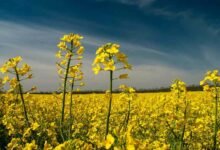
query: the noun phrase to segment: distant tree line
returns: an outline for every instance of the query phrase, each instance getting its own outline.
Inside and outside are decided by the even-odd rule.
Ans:
[[[170,92],[170,87],[161,87],[159,88],[143,89],[136,89],[136,92],[139,93],[149,93],[164,92]],[[92,94],[90,93],[102,94],[106,92],[103,90],[86,90],[82,91],[74,92],[76,94]],[[203,90],[202,86],[198,85],[189,85],[191,86],[187,86],[187,91],[201,91]],[[36,92],[32,94],[50,94],[54,93],[59,94],[61,93],[57,91],[53,92],[49,91],[44,92],[46,91],[39,91],[41,92]],[[118,90],[114,90],[114,93],[120,93],[120,91]]]

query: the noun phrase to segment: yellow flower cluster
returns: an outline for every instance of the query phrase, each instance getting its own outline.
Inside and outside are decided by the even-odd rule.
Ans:
[[[136,92],[134,88],[132,87],[127,86],[123,84],[119,86],[119,90],[121,91],[120,94],[119,99],[124,99],[129,101],[129,102],[135,99],[137,95],[136,95],[135,91]]]
[[[210,82],[214,84],[220,83],[220,75],[218,74],[218,70],[213,70],[215,71],[208,71],[205,76],[205,77],[201,82],[200,80],[200,85],[202,85],[202,86],[209,83]]]
[[[125,93],[129,93],[130,94],[135,92],[135,89],[131,87],[126,86],[126,85],[123,84],[119,86],[119,90],[120,89]]]
[[[11,89],[10,88],[9,92],[15,90],[18,85],[20,81],[27,79],[31,79],[32,78],[31,67],[27,64],[25,63],[20,66],[19,64],[22,60],[22,58],[21,56],[17,56],[17,57],[12,58],[5,62],[3,65],[0,69],[1,73],[5,74],[8,73],[13,75],[15,76],[11,78],[7,75],[3,77],[2,83],[5,84],[8,82],[9,82]],[[34,89],[35,91],[36,87],[35,87],[31,89]]]
[[[77,80],[82,80],[83,78],[83,74],[81,70],[82,62],[80,62],[81,59],[83,58],[84,48],[81,43],[81,40],[84,38],[80,35],[71,33],[67,35],[65,35],[61,38],[61,42],[57,45],[61,50],[58,51],[56,55],[57,58],[60,59],[57,63],[58,73],[59,74],[61,78],[63,78],[68,74],[67,76],[71,78],[73,78]],[[80,61],[76,63],[77,64],[71,65],[71,61],[73,61],[73,60]],[[72,82],[72,79],[69,81]],[[68,45],[69,43],[69,47]]]
[[[65,35],[61,38],[61,42],[57,45],[59,49],[60,48],[62,50],[72,50],[68,48],[67,43],[71,43],[72,47],[79,48],[78,51],[81,51],[82,49],[80,40],[84,38],[81,36],[82,35],[70,33],[69,35]]]
[[[180,93],[185,93],[186,91],[186,86],[184,82],[180,80],[176,79],[178,80],[174,80],[172,85],[171,86],[171,91],[179,96],[180,96]]]
[[[127,57],[125,54],[119,51],[120,46],[118,44],[108,43],[104,45],[97,49],[96,54],[96,58],[94,59],[93,66],[93,70],[95,74],[98,74],[100,70],[113,71],[123,69],[130,69],[132,68],[130,64],[128,64]],[[118,67],[116,66],[120,64],[120,62],[123,66],[122,67],[118,66]]]
[[[214,96],[215,97],[217,93],[218,95],[218,91],[220,91],[220,86],[219,88],[220,80],[220,75],[218,74],[218,70],[214,70],[212,71],[208,71],[205,75],[204,79],[200,81],[200,85],[203,86],[203,90],[207,92],[211,92],[212,96]]]
[[[82,55],[84,52],[84,48],[81,44],[81,40],[84,38],[80,35],[71,33],[68,35],[64,35],[61,39],[61,40],[57,45],[57,46],[60,50],[57,52],[55,56],[58,58],[64,60],[60,63],[63,65],[65,65],[67,64],[67,60],[75,55],[78,55],[76,59],[78,60],[82,59]]]
[[[10,70],[8,69],[15,68],[16,68],[18,64],[22,59],[21,56],[17,56],[17,57],[12,58],[7,61],[0,69],[1,72],[4,73],[8,72]]]
[[[115,140],[113,136],[110,134],[108,134],[106,138],[105,145],[105,146],[106,149],[110,149],[112,145],[113,145]]]

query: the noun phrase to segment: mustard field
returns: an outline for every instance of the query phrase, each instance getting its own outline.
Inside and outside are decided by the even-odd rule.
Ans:
[[[63,143],[59,131],[60,106],[61,106],[60,95],[25,95],[26,103],[30,125],[27,129],[25,125],[21,103],[11,95],[3,96],[1,100],[1,110],[2,114],[1,123],[5,125],[6,129],[4,133],[4,138],[8,137],[11,142],[7,144],[9,149],[87,149],[102,149],[106,148],[121,149],[172,149],[175,147],[180,147],[181,143],[185,149],[207,149],[212,146],[213,128],[214,117],[213,110],[213,105],[211,95],[201,92],[189,92],[178,98],[171,93],[135,94],[132,99],[128,99],[120,94],[114,94],[113,99],[110,126],[110,134],[105,141],[106,116],[108,109],[108,98],[103,94],[94,94],[76,95],[73,97],[74,101],[73,106],[73,118],[71,126],[71,135],[69,135],[69,119],[65,120],[64,134],[66,135],[68,140]],[[69,118],[69,101],[66,103],[65,118]],[[218,136],[219,139],[219,131]]]
[[[74,94],[87,84],[83,82],[84,75],[81,69],[83,62],[83,56],[84,48],[81,43],[83,37],[77,34],[71,34],[63,36],[57,46],[60,50],[56,54],[57,61],[56,65],[58,74],[60,78],[61,85],[58,89],[59,94],[40,95],[31,93],[37,90],[36,85],[27,91],[23,80],[31,80],[33,76],[31,66],[23,62],[22,56],[18,56],[9,59],[1,66],[0,71],[3,75],[0,79],[0,149],[21,150],[21,149],[30,150],[35,149],[54,150],[103,150],[105,149],[118,150],[179,150],[220,149],[219,140],[220,140],[219,121],[219,107],[220,77],[218,70],[208,71],[199,84],[204,87],[202,92],[189,92],[184,82],[179,79],[174,80],[170,87],[170,92],[166,93],[159,93],[143,94],[137,93],[135,88],[123,84],[118,87],[114,87],[114,83],[120,80],[129,79],[126,70],[132,70],[132,65],[128,63],[128,57],[119,50],[120,45],[113,43],[108,43],[99,47],[94,55],[94,61],[91,68],[97,76],[102,70],[109,78],[109,87],[104,94]],[[120,92],[117,94],[113,93],[116,88]]]

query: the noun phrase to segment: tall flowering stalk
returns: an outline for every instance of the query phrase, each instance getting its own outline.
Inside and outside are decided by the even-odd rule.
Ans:
[[[22,60],[23,59],[19,56],[15,57],[10,59],[6,62],[4,64],[1,68],[0,70],[3,74],[8,73],[14,76],[15,77],[11,77],[11,78],[7,75],[3,78],[3,82],[4,84],[8,82],[9,82],[10,88],[8,91],[9,93],[11,92],[15,92],[15,93],[20,95],[21,100],[23,108],[23,112],[25,120],[26,126],[29,127],[30,127],[30,124],[28,116],[27,109],[25,103],[23,87],[21,83],[23,81],[27,79],[31,79],[32,78],[31,67],[28,65],[24,63],[20,68],[19,65],[19,64]],[[32,91],[36,89],[36,87],[31,87],[33,88],[29,91]]]
[[[122,99],[128,102],[128,108],[127,115],[125,121],[125,130],[127,130],[127,127],[129,123],[129,121],[131,114],[131,103],[134,99],[136,97],[135,90],[134,88],[124,85],[120,85],[119,88],[122,92],[120,94],[120,98],[118,99]]]
[[[182,81],[178,79],[177,79],[175,80],[174,80],[172,85],[171,86],[171,91],[174,95],[174,97],[175,97],[177,101],[176,102],[176,112],[178,112],[179,106],[179,102],[178,102],[180,99],[185,97],[186,91],[186,84]]]
[[[63,125],[63,123],[65,119],[65,109],[66,97],[68,90],[68,82],[72,81],[71,89],[72,91],[74,86],[75,80],[75,76],[79,70],[79,68],[81,65],[80,59],[81,60],[82,59],[82,55],[84,51],[84,47],[82,46],[81,41],[83,38],[81,35],[77,34],[70,33],[69,35],[64,35],[58,45],[57,45],[60,50],[56,53],[56,57],[60,60],[57,63],[58,73],[60,77],[63,81],[62,101],[61,116],[60,123],[61,129],[61,133],[63,136],[63,129],[62,131]],[[73,61],[75,61],[74,65],[70,63]],[[70,105],[72,105],[72,96],[71,99]],[[71,110],[70,111],[70,119],[72,114]],[[72,106],[69,108],[72,109]],[[64,141],[64,136],[63,139]]]
[[[69,79],[70,77],[69,81],[70,87],[70,96],[69,113],[69,139],[71,138],[72,132],[73,116],[72,112],[73,106],[73,96],[74,88],[76,87],[80,87],[85,85],[83,84],[85,83],[81,82],[83,78],[83,72],[81,70],[82,63],[79,63],[75,65],[70,68]],[[78,91],[79,89],[80,88],[75,89]]]
[[[182,150],[184,147],[184,137],[186,129],[187,115],[187,111],[189,103],[186,98],[186,92],[187,92],[186,88],[186,84],[182,81],[178,79],[176,79],[171,86],[171,91],[175,100],[175,108],[174,113],[175,115],[179,114],[183,114],[180,116],[183,116],[182,121],[182,126],[179,134],[174,132],[175,131],[169,124],[169,126],[172,131],[173,136],[175,137],[174,144],[174,148]],[[177,119],[179,120],[174,120],[174,128],[177,128],[177,123],[181,118]]]
[[[112,43],[108,43],[104,45],[97,49],[96,54],[96,58],[94,59],[93,66],[94,66],[93,69],[94,73],[97,74],[102,70],[110,72],[109,73],[109,83],[110,81],[109,90],[109,103],[107,117],[106,123],[106,127],[105,138],[106,138],[109,132],[109,128],[111,112],[112,102],[113,83],[113,80],[118,78],[115,78],[114,77],[114,72],[119,70],[126,69],[131,69],[131,65],[129,63],[128,65],[127,57],[124,53],[120,52],[119,49],[120,46],[117,44]],[[129,76],[126,74],[121,74],[123,75],[119,75],[119,77],[117,77],[121,79],[126,78]]]
[[[219,99],[220,83],[220,75],[218,74],[218,70],[213,70],[215,71],[208,71],[205,76],[205,77],[201,82],[200,80],[200,85],[204,86],[204,88],[206,91],[210,91],[212,94],[212,96],[214,100],[214,115],[215,117],[214,122],[213,133],[214,131],[213,138],[213,149],[216,150],[218,149],[217,140],[217,133],[219,128],[218,125],[218,107]]]

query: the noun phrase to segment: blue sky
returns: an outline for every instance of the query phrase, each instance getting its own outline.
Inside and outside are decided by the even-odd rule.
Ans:
[[[0,10],[0,65],[9,58],[19,55],[23,56],[24,61],[28,62],[32,67],[34,75],[34,79],[26,83],[26,86],[37,85],[39,90],[47,91],[57,89],[60,83],[56,71],[54,54],[58,50],[56,46],[61,36],[71,32],[78,33],[84,36],[83,43],[85,47],[85,62],[83,68],[85,75],[85,83],[88,85],[83,89],[106,89],[108,86],[108,76],[104,72],[97,76],[93,75],[91,68],[91,64],[94,58],[94,54],[97,48],[104,43],[111,42],[119,43],[122,51],[128,55],[130,64],[133,64],[133,71],[129,71],[130,80],[115,83],[115,88],[122,82],[137,88],[154,88],[169,85],[173,79],[178,78],[182,79],[188,84],[198,84],[207,70],[215,69],[219,69],[220,63],[218,58],[220,54],[220,1],[216,0],[177,0],[173,1],[165,0],[64,0],[60,1],[48,0],[11,0],[7,1],[1,1]]]

